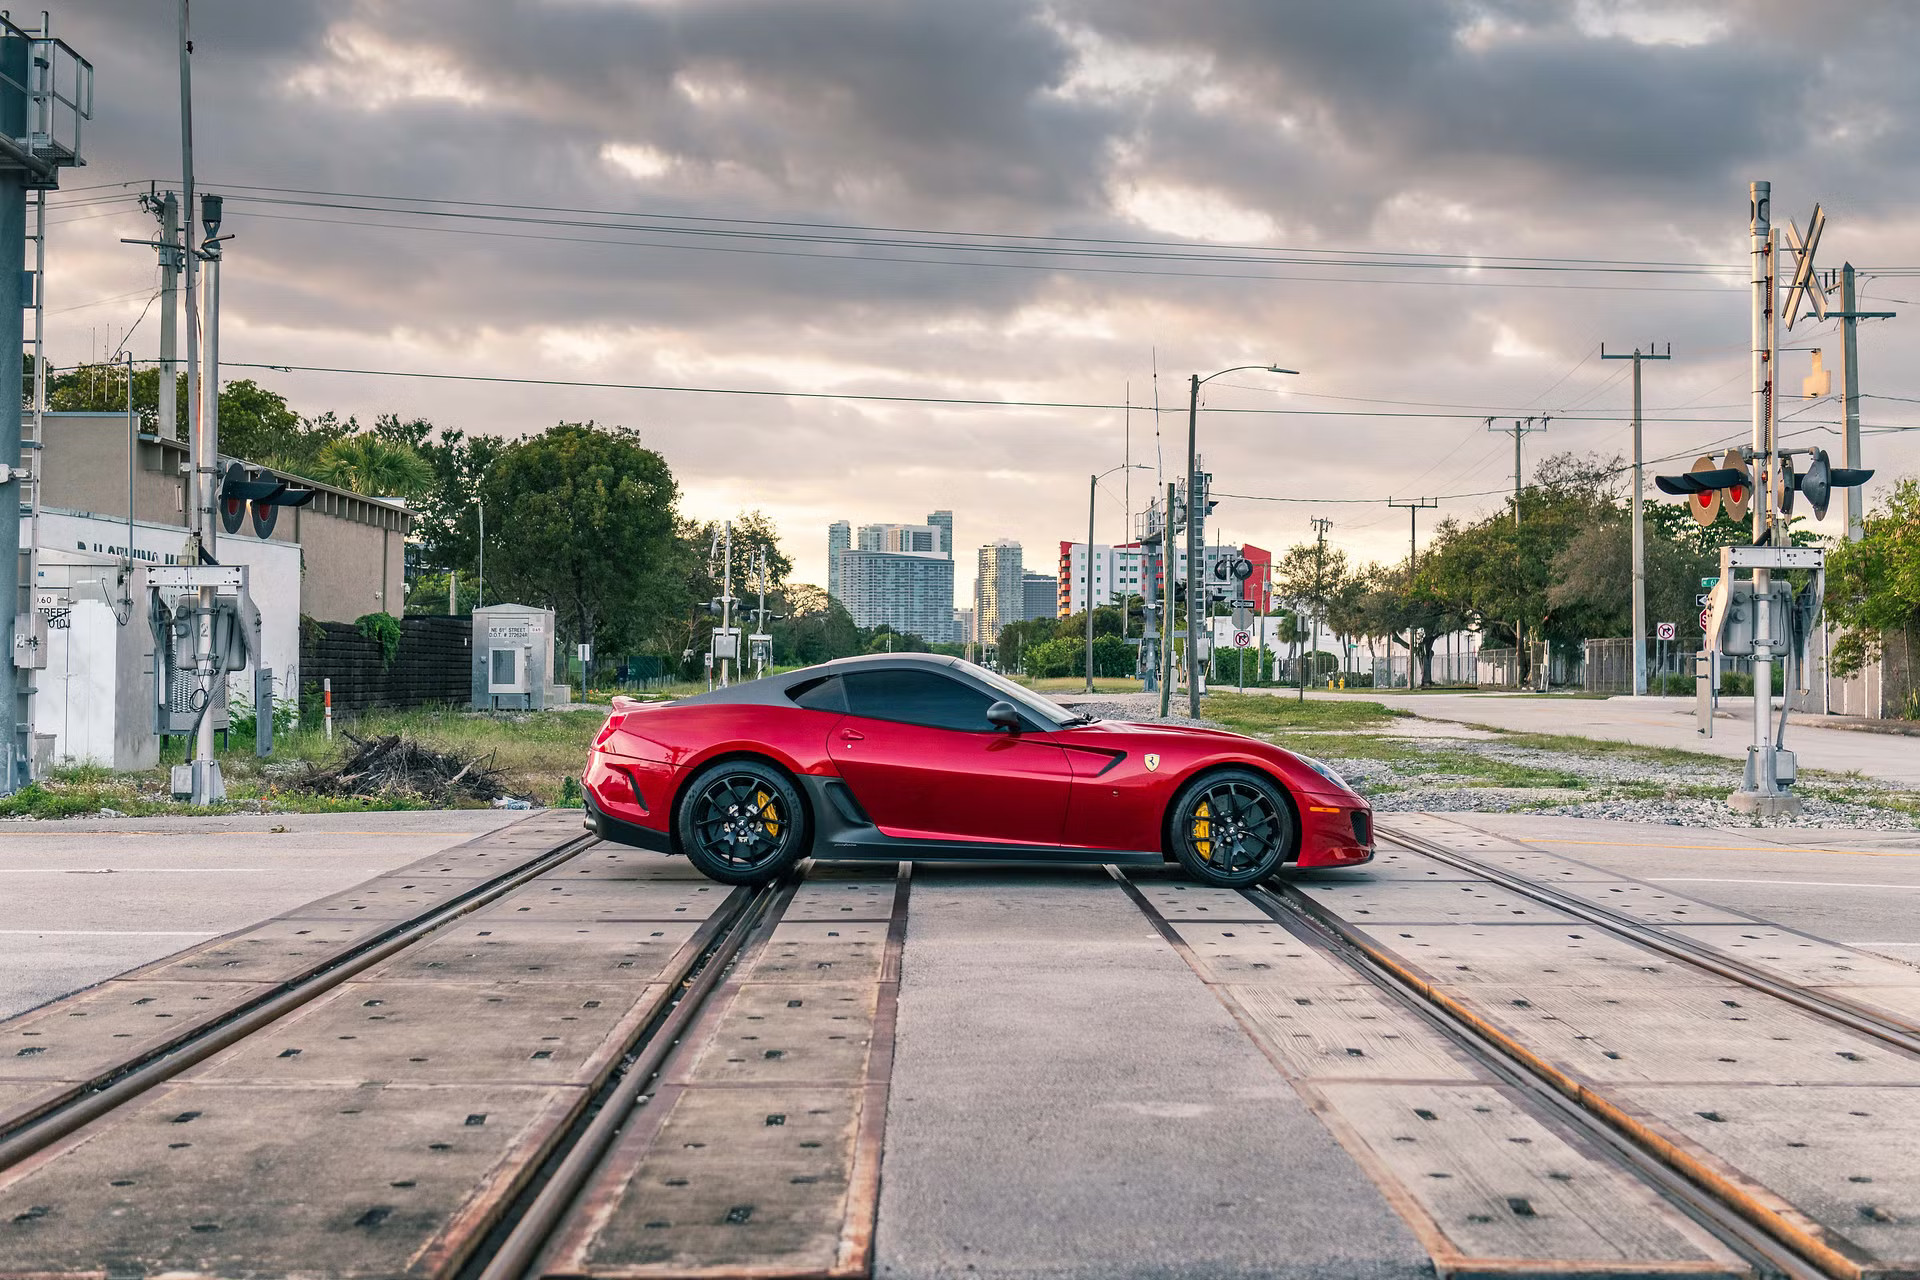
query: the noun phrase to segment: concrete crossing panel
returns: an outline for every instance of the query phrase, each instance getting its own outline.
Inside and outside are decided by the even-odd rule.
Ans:
[[[400,953],[368,971],[367,980],[418,977],[440,981],[569,982],[616,976],[631,983],[656,982],[703,921],[691,919],[633,923],[573,922],[530,922],[523,919],[483,919],[477,914],[448,924],[425,942]]]
[[[981,869],[917,871],[903,964],[898,1047],[883,1169],[876,1277],[1428,1276],[1427,1251],[1284,1079],[1118,886],[1098,872]]]

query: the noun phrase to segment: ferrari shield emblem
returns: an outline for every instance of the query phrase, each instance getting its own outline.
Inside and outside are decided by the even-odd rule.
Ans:
[[[1144,757],[1144,765],[1146,770],[1150,772],[1156,771],[1160,763],[1160,755],[1153,753],[1147,753]]]

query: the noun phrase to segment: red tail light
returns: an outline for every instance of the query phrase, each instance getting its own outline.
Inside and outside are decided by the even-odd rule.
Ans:
[[[595,739],[593,745],[596,749],[603,746],[608,740],[622,725],[627,717],[627,712],[617,712],[610,715]]]

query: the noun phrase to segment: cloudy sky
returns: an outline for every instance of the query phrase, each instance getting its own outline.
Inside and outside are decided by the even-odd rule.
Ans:
[[[1674,361],[1647,369],[1648,456],[1692,455],[1745,436],[1747,181],[1771,179],[1776,220],[1828,210],[1821,264],[1868,268],[1867,302],[1901,310],[1916,267],[1920,15],[1894,0],[1823,6],[1768,0],[1703,5],[1407,0],[193,0],[196,160],[202,186],[228,195],[223,353],[230,362],[753,391],[1006,402],[1021,406],[627,390],[242,369],[308,412],[421,415],[449,427],[512,435],[586,417],[635,428],[670,460],[698,517],[762,507],[778,520],[802,580],[824,581],[826,523],[907,520],[950,506],[961,550],[1010,535],[1049,570],[1060,539],[1084,537],[1088,475],[1122,463],[1130,422],[1132,458],[1174,474],[1184,453],[1186,377],[1238,364],[1276,362],[1302,375],[1228,374],[1206,388],[1201,435],[1221,502],[1219,532],[1274,548],[1306,539],[1311,515],[1331,517],[1333,540],[1361,559],[1404,555],[1407,520],[1385,497],[1439,496],[1442,514],[1477,515],[1511,482],[1512,447],[1482,417],[1553,416],[1527,453],[1626,450],[1627,365],[1599,353],[1671,341]],[[65,363],[116,345],[150,302],[152,254],[117,240],[151,233],[130,192],[180,181],[174,4],[160,0],[54,0],[53,24],[98,68],[88,167],[68,174],[50,238],[50,355]],[[1864,327],[1862,388],[1877,395],[1920,397],[1910,317]],[[1783,358],[1796,444],[1835,443],[1836,405],[1797,399],[1808,354]],[[1876,432],[1865,447],[1885,478],[1920,467],[1920,436]],[[1098,536],[1120,537],[1124,472],[1104,482]],[[1920,425],[1920,404],[1871,399],[1870,426]],[[1789,340],[1839,357],[1833,326],[1805,322]],[[151,312],[128,340],[137,358],[157,352]]]

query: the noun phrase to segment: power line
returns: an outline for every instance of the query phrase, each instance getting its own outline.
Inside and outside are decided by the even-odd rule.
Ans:
[[[1114,411],[1128,408],[1122,403],[996,399],[987,398],[814,391],[609,382],[569,379],[374,369],[334,366],[311,366],[222,360],[223,367],[296,372],[513,385],[554,386],[591,389],[859,402],[904,403],[984,407]],[[1448,413],[1407,413],[1367,410],[1270,408],[1211,408],[1208,413],[1273,416],[1364,417],[1395,419],[1479,419],[1485,415]],[[1555,416],[1555,421],[1622,422],[1627,418],[1602,415]],[[1687,418],[1670,420],[1682,424],[1729,424],[1744,421],[1736,418]],[[1152,411],[1158,413],[1184,413],[1185,409],[1167,408]]]
[[[1038,234],[923,229],[855,224],[600,209],[411,196],[396,196],[225,183],[226,190],[271,192],[283,196],[314,196],[340,200],[374,200],[384,202],[374,211],[441,213],[445,211],[393,209],[393,205],[441,205],[459,209],[503,209],[519,212],[556,213],[645,220],[670,223],[704,223],[732,227],[788,227],[809,230],[909,236],[1001,240],[1048,244],[1165,248],[1231,253],[1288,253],[1358,257],[1412,257],[1451,260],[1473,268],[1493,263],[1554,264],[1606,267],[1665,268],[1736,275],[1748,269],[1745,263],[1709,263],[1656,260],[1534,256],[1391,250],[1327,249],[1117,237],[1081,237]]]
[[[1731,289],[1635,284],[1557,284],[1515,281],[1447,279],[1384,279],[1373,277],[1331,277],[1311,275],[1086,266],[1063,262],[1004,262],[913,257],[895,254],[821,253],[724,245],[687,244],[511,232],[252,212],[243,215],[256,219],[299,222],[323,225],[426,232],[553,243],[571,243],[619,248],[809,259],[833,263],[872,262],[985,269],[1203,279],[1390,285],[1418,285],[1471,288],[1729,294]],[[1348,265],[1373,266],[1386,264],[1361,263]]]

